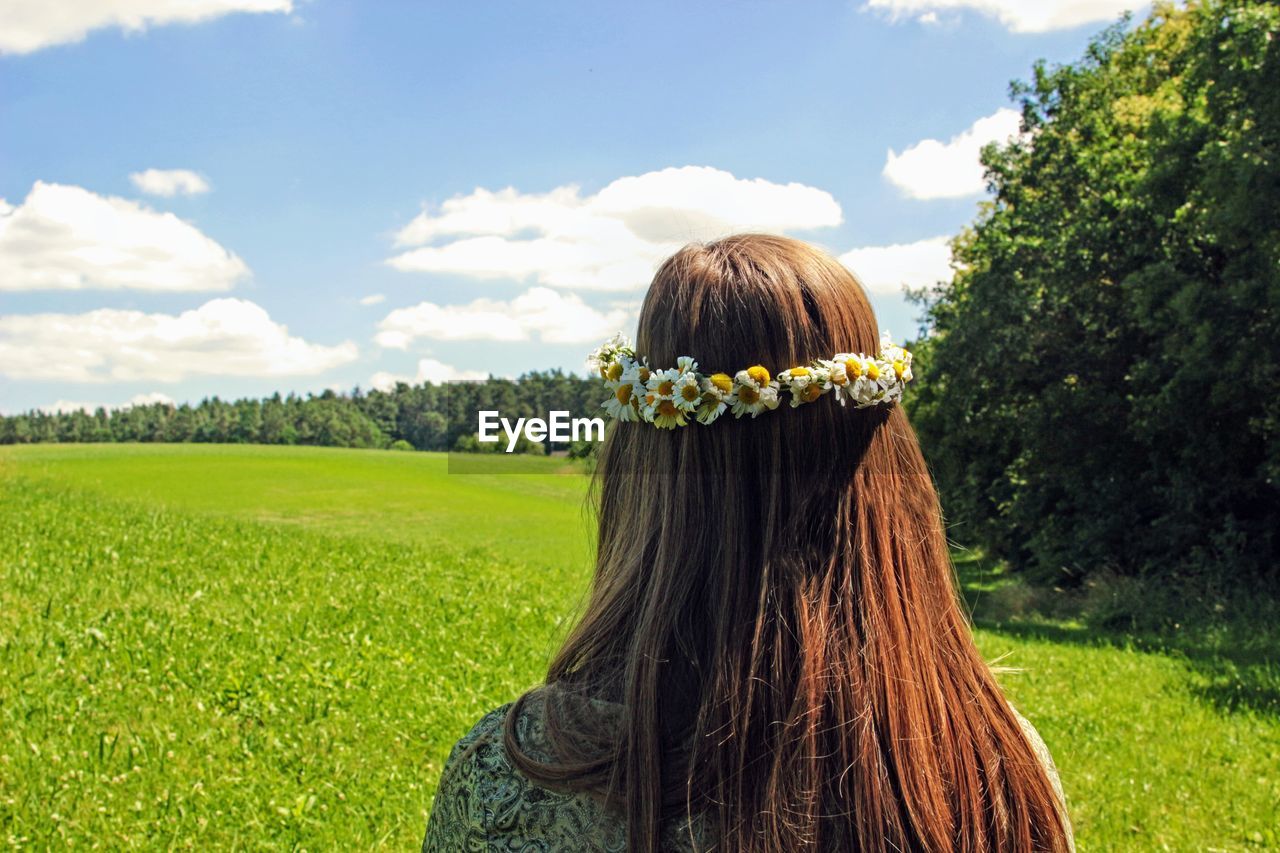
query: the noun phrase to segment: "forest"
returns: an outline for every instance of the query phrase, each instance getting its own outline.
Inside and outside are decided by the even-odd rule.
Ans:
[[[115,409],[47,413],[39,410],[0,419],[0,444],[55,442],[158,442],[239,443],[405,449],[437,451],[486,449],[475,444],[476,410],[495,409],[510,417],[545,417],[549,411],[567,411],[576,416],[597,416],[603,392],[598,381],[555,370],[529,372],[513,380],[492,377],[486,380],[410,385],[402,382],[387,391],[354,389],[345,395],[329,390],[317,395],[222,401],[214,396],[195,405],[158,403]],[[545,448],[521,441],[516,450],[536,453],[568,448],[550,442]]]

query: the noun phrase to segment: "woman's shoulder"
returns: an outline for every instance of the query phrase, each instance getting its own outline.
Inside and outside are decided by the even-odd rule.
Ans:
[[[455,743],[450,754],[448,763],[452,763],[464,755],[472,754],[482,745],[502,736],[506,717],[515,703],[509,702],[487,712],[460,738]]]
[[[586,794],[545,789],[530,780],[513,764],[505,745],[504,732],[509,716],[514,713],[515,737],[523,753],[537,761],[550,761],[550,749],[546,734],[546,697],[536,689],[518,703],[507,703],[483,715],[454,746],[444,768],[434,801],[423,847],[424,852],[469,849],[566,849],[624,850],[625,827],[595,799]]]
[[[1069,848],[1074,849],[1074,840],[1068,813],[1065,794],[1058,769],[1045,741],[1033,724],[1014,707],[1010,705],[1025,737],[1031,746],[1033,751],[1045,769],[1058,800],[1064,826],[1067,834]]]
[[[500,741],[505,717],[512,705],[508,703],[487,713],[455,742],[445,763],[433,801],[422,849],[424,853],[441,853],[445,851],[486,849],[487,845],[487,815],[483,795],[487,780],[492,779],[497,765],[493,749],[495,737]]]
[[[1034,725],[1014,707],[1010,705],[1026,739],[1030,744],[1037,757],[1045,768],[1060,801],[1064,801],[1065,799],[1057,767],[1047,745]]]

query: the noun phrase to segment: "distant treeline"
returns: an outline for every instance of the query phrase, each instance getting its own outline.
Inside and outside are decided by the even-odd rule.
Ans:
[[[388,391],[354,389],[349,395],[330,391],[304,397],[294,395],[225,401],[213,396],[194,405],[157,403],[114,409],[52,413],[36,411],[0,418],[0,445],[51,442],[175,442],[244,443],[372,448],[398,447],[425,450],[475,449],[476,412],[481,409],[499,410],[504,417],[546,417],[550,411],[567,411],[577,416],[596,416],[604,395],[600,382],[554,370],[524,374],[517,380],[493,378],[484,381],[412,385],[400,383]]]

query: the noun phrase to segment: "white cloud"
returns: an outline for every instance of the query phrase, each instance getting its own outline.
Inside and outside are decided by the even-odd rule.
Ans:
[[[43,412],[54,413],[61,412],[68,413],[82,410],[91,414],[99,408],[110,410],[149,405],[160,403],[172,406],[175,401],[167,395],[160,392],[152,392],[135,395],[125,402],[118,404],[95,402],[59,400],[50,405],[39,407]]]
[[[534,287],[509,301],[480,298],[466,304],[443,306],[428,302],[391,311],[380,323],[374,341],[385,347],[404,349],[417,337],[440,341],[485,340],[510,342],[531,340],[535,331],[543,343],[580,343],[596,341],[635,324],[635,310],[628,306],[612,306],[602,311],[588,305],[577,295],[561,293],[545,287]]]
[[[488,378],[488,374],[480,371],[461,370],[438,360],[430,358],[424,358],[419,360],[415,377],[410,377],[379,371],[370,378],[370,385],[377,390],[390,391],[399,382],[410,384],[419,384],[426,382],[438,384],[450,381],[479,380]]]
[[[658,263],[684,243],[749,230],[782,232],[840,225],[842,210],[830,193],[798,183],[778,184],[761,179],[747,180],[715,168],[690,166],[619,178],[594,195],[583,195],[577,185],[560,186],[544,194],[526,194],[511,188],[495,191],[483,189],[445,201],[436,214],[425,210],[395,235],[398,246],[419,246],[389,258],[388,264],[403,271],[448,273],[478,278],[531,280],[546,286],[590,290],[640,289],[650,281]]]
[[[15,207],[0,199],[0,290],[25,290],[132,289],[158,291],[225,291],[250,272],[242,260],[191,225],[170,213],[159,212],[131,200],[101,196],[80,187],[36,182],[24,202]]]
[[[237,376],[268,377],[314,375],[356,359],[358,352],[354,343],[348,341],[334,346],[315,345],[288,333],[287,327],[272,320],[263,308],[246,300],[221,298],[176,315],[104,308],[81,314],[45,314],[0,316],[0,374],[19,380],[78,382],[142,381],[176,382],[190,376]]]
[[[358,302],[363,306],[372,306],[377,305],[385,301],[385,295],[381,294],[372,294],[362,297]]]
[[[979,194],[986,188],[980,157],[981,148],[992,141],[1003,142],[1019,133],[1020,114],[1015,110],[1003,108],[991,115],[978,119],[966,130],[945,142],[934,139],[924,139],[899,154],[890,149],[882,174],[911,197],[921,199],[955,198]]]
[[[882,294],[899,294],[904,287],[918,288],[934,286],[939,280],[951,280],[951,255],[948,237],[939,236],[911,243],[857,248],[840,255],[839,260],[855,273],[868,292]]]
[[[293,0],[55,0],[5,0],[0,5],[0,53],[26,54],[52,45],[82,41],[91,30],[114,26],[128,33],[141,32],[149,27],[175,23],[193,24],[237,12],[292,12]]]
[[[996,19],[1009,30],[1018,33],[1037,33],[1070,28],[1092,23],[1115,20],[1126,11],[1135,11],[1145,7],[1148,3],[1131,0],[869,0],[863,8],[884,11],[894,20],[917,16],[923,22],[931,22],[928,16],[947,11],[970,10]]]
[[[373,374],[369,381],[371,387],[376,390],[386,392],[392,391],[399,382],[404,382],[408,384],[414,384],[409,377],[390,373],[384,371],[380,371]]]
[[[176,195],[194,195],[208,192],[210,187],[206,179],[194,171],[183,169],[162,170],[154,168],[130,174],[130,179],[138,190],[147,194],[168,197]]]

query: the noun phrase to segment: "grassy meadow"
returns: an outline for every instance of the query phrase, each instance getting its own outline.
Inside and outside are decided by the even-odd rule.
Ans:
[[[344,849],[414,849],[420,841],[436,779],[450,746],[483,713],[536,682],[581,597],[589,572],[589,527],[581,505],[587,480],[545,460],[545,473],[525,476],[449,475],[444,455],[309,448],[190,445],[45,445],[0,448],[0,842],[17,847],[83,846]],[[989,658],[1017,670],[1002,676],[1012,699],[1040,730],[1059,764],[1081,850],[1249,850],[1280,846],[1280,713],[1272,636],[1242,656],[1220,643],[1163,644],[1003,606],[1010,582],[971,556],[957,560],[962,584],[978,616],[978,643]]]

